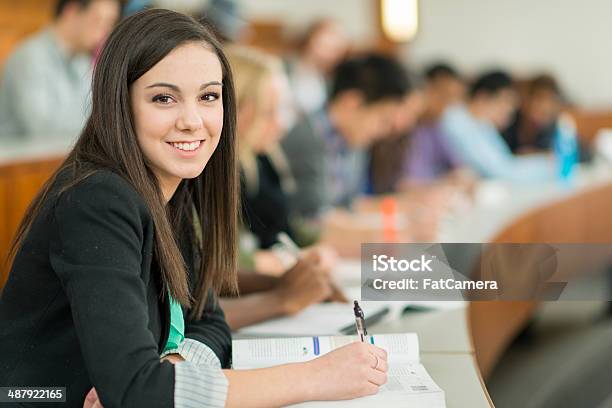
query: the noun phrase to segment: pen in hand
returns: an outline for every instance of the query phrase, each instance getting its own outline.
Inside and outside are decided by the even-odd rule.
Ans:
[[[365,337],[367,334],[367,329],[366,329],[364,313],[356,300],[354,302],[354,311],[356,326],[357,333],[360,337],[361,342],[365,342]]]

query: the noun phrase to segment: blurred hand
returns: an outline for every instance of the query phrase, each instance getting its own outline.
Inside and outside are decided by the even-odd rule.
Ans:
[[[320,266],[315,254],[308,254],[282,276],[275,290],[283,307],[285,313],[291,315],[295,314],[312,304],[321,302],[328,298],[332,293],[332,284],[329,271]]]
[[[306,257],[310,256],[317,261],[320,268],[329,273],[331,273],[337,265],[339,260],[339,256],[336,250],[329,245],[323,244],[318,244],[313,246],[307,247],[301,251],[302,257]],[[342,291],[338,287],[336,284],[332,283],[332,293],[325,301],[347,303],[348,300]]]
[[[283,274],[286,270],[286,265],[284,265],[283,260],[280,259],[277,254],[270,250],[258,250],[254,255],[254,263],[255,261],[254,269],[259,273],[264,275],[275,276],[279,276]]]
[[[301,250],[302,257],[312,256],[314,260],[318,262],[320,267],[329,272],[333,270],[338,263],[339,257],[337,251],[332,247],[328,245],[324,244],[320,244],[308,247]]]
[[[318,262],[318,266],[328,273],[331,273],[338,263],[339,256],[336,250],[330,246],[325,244],[319,244],[305,248],[301,251],[302,257],[311,257]],[[347,303],[348,300],[342,291],[333,283],[331,284],[332,294],[326,299],[326,301]]]

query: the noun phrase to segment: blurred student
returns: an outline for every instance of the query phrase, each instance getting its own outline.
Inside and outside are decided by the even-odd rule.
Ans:
[[[371,147],[369,153],[369,171],[368,192],[376,195],[396,192],[403,177],[402,167],[413,137],[413,132],[425,108],[425,97],[422,87],[414,87],[405,98],[393,123],[391,134],[376,141]]]
[[[448,145],[442,134],[443,130],[440,121],[443,114],[448,107],[462,102],[465,94],[465,85],[459,74],[452,66],[442,63],[438,63],[427,68],[425,72],[425,110],[419,124],[413,133],[410,146],[407,151],[403,164],[404,182],[411,184],[432,183],[460,166],[460,161],[456,154]]]
[[[268,249],[277,243],[277,237],[280,232],[290,234],[288,205],[282,179],[289,177],[286,160],[277,145],[283,131],[279,118],[279,100],[286,80],[280,61],[252,48],[233,46],[227,49],[228,58],[234,75],[237,106],[237,129],[242,199],[242,220],[258,242],[251,249],[241,246],[241,269],[238,276],[240,297],[226,297],[221,300],[230,329],[234,330],[275,317],[294,314],[310,305],[327,299],[332,292],[330,266],[317,250],[307,250],[304,257],[298,261],[293,254],[284,252],[281,248]],[[244,260],[250,255],[252,264],[245,264]],[[263,275],[281,275],[280,277]]]
[[[378,138],[388,135],[392,130],[394,121],[410,88],[408,77],[403,67],[394,59],[382,55],[369,54],[345,60],[336,68],[332,81],[330,99],[325,108],[312,116],[304,116],[281,142],[296,181],[296,193],[292,196],[291,209],[302,217],[313,218],[321,215],[326,210],[336,206],[349,207],[355,197],[365,190],[367,175],[367,148]]]
[[[548,75],[539,75],[534,77],[527,82],[521,104],[508,127],[503,133],[504,139],[513,153],[528,153],[548,151],[552,148],[554,136],[557,126],[557,121],[561,108],[562,98],[560,89],[554,78]]]
[[[502,71],[490,71],[477,78],[471,87],[467,103],[449,107],[444,113],[442,119],[442,130],[449,148],[456,153],[459,161],[482,177],[502,179],[519,182],[535,182],[552,180],[555,175],[553,158],[543,155],[536,155],[528,157],[515,157],[509,149],[500,133],[509,123],[515,108],[517,96],[510,76]]]
[[[239,139],[239,150],[243,221],[257,241],[255,246],[260,249],[272,249],[272,253],[279,252],[277,237],[283,232],[299,244],[309,244],[300,225],[290,222],[288,195],[295,190],[295,181],[291,173],[287,159],[279,144],[286,131],[286,126],[281,119],[282,95],[287,93],[287,79],[279,60],[258,50],[242,46],[230,46],[227,51],[235,75],[238,113],[237,118],[237,131]],[[333,267],[333,255],[327,256],[321,253],[328,267]],[[257,262],[254,263],[255,270],[262,271]],[[293,258],[289,265],[285,264],[283,270],[295,263]],[[317,251],[330,252],[317,247]],[[256,261],[262,257],[256,256]]]
[[[249,34],[249,24],[243,15],[243,11],[239,3],[234,0],[210,0],[203,9],[199,12],[198,19],[205,22],[211,28],[222,43],[241,43]]]
[[[125,17],[136,13],[143,10],[152,7],[151,0],[128,0],[125,4],[122,14]]]
[[[19,140],[35,137],[46,138],[60,137],[69,140],[76,137],[83,127],[88,111],[93,54],[110,32],[119,17],[121,9],[121,0],[59,0],[56,4],[53,23],[28,39],[11,54],[5,64],[0,82],[0,138],[10,137]]]
[[[327,82],[334,69],[340,61],[344,59],[348,50],[349,42],[348,38],[342,27],[336,21],[329,19],[322,19],[314,22],[310,25],[298,43],[296,54],[288,59],[286,66],[297,110],[298,116],[303,113],[310,114],[323,108],[328,98],[328,91]]]
[[[277,236],[281,231],[296,239],[289,224],[289,210],[287,193],[295,189],[295,183],[292,177],[287,160],[278,143],[285,133],[280,117],[280,106],[281,94],[286,91],[286,80],[280,61],[259,51],[245,47],[232,46],[227,51],[236,81],[237,113],[237,132],[239,139],[239,153],[243,214],[243,220],[257,239],[260,248],[267,249],[277,242]]]
[[[0,356],[0,384],[31,386],[67,385],[67,407],[243,407],[284,406],[311,400],[339,400],[374,394],[386,380],[386,354],[382,349],[362,342],[351,343],[309,362],[252,370],[229,370],[231,335],[215,296],[221,288],[235,288],[238,194],[239,190],[236,164],[235,105],[231,68],[215,37],[195,20],[173,11],[154,9],[132,15],[116,27],[105,46],[95,72],[92,113],[72,152],[34,201],[20,227],[13,248],[13,265],[0,299],[0,347],[7,351]]]

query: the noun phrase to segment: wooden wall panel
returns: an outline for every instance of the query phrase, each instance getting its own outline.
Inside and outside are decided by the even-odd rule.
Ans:
[[[9,185],[10,200],[9,205],[10,218],[8,221],[8,226],[11,236],[16,230],[28,206],[39,190],[59,163],[55,161],[49,161],[51,162],[33,163],[13,168],[12,180]]]
[[[612,194],[606,193],[604,186],[600,192],[600,189],[588,195],[585,201],[585,221],[587,228],[585,233],[587,238],[585,242],[602,243],[612,243],[612,216],[610,216],[612,209]]]
[[[53,7],[56,1],[54,0],[0,0],[0,67],[2,66],[5,59],[19,42],[29,35],[40,29],[51,20]]]
[[[284,25],[282,21],[276,20],[258,20],[254,21],[250,21],[249,33],[248,38],[244,41],[249,45],[255,47],[276,55],[282,55],[290,49],[291,45],[289,40],[284,32]]]
[[[588,142],[592,142],[598,131],[603,128],[612,129],[612,110],[593,110],[575,109],[570,112],[576,121],[577,128],[579,136],[584,140]]]
[[[7,187],[7,180],[0,172],[0,289],[4,283],[4,271],[5,269],[4,265],[8,251],[9,241],[8,232],[8,228]]]
[[[8,272],[5,262],[10,244],[28,206],[41,187],[57,167],[61,164],[62,158],[53,157],[41,160],[0,166],[0,266],[0,288],[4,285]]]

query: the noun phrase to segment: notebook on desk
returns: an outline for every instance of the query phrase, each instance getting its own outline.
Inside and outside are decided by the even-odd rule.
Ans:
[[[245,327],[236,333],[240,336],[249,336],[253,335],[262,336],[306,336],[316,333],[321,335],[350,334],[355,333],[355,319],[351,303],[335,303],[331,302],[312,305],[293,316],[273,319],[257,324]],[[388,315],[390,310],[389,306],[380,302],[369,302],[361,305],[366,318],[366,325],[371,326],[380,321]]]
[[[368,341],[386,350],[388,354],[388,382],[380,388],[376,395],[351,400],[335,401],[319,401],[300,404],[295,407],[353,407],[392,406],[445,407],[444,391],[439,388],[431,378],[419,360],[418,337],[413,333],[366,336]],[[346,344],[358,340],[357,336],[315,336],[313,337],[285,338],[264,338],[233,341],[232,361],[234,369],[250,369],[267,367],[281,364],[308,361]]]

